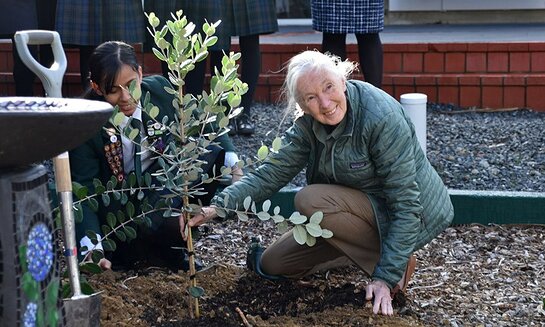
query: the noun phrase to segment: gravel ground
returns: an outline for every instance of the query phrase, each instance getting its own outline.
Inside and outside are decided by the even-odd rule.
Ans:
[[[417,269],[408,289],[408,305],[400,310],[413,313],[427,326],[545,326],[545,251],[545,225],[527,226],[505,225],[480,225],[474,224],[449,228],[416,254],[418,259]],[[524,110],[499,112],[461,111],[451,107],[431,104],[428,108],[427,155],[449,189],[545,192],[545,114]],[[261,236],[264,246],[268,245],[279,235],[273,224],[252,220],[247,223],[228,221],[222,225],[214,224],[207,235],[196,243],[197,251],[205,263],[244,265],[248,241],[253,236]],[[252,137],[235,136],[234,141],[240,154],[253,157],[261,143],[269,145],[276,134],[289,127],[291,119],[280,124],[283,108],[272,105],[256,105],[254,112],[258,130]],[[297,186],[305,186],[304,176],[302,172],[290,184]],[[347,281],[361,280],[361,273],[346,274]]]

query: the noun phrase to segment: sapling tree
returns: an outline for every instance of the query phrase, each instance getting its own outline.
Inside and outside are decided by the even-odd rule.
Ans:
[[[158,129],[170,132],[171,139],[159,148],[147,140],[137,141],[138,131],[129,124],[124,128],[120,128],[125,116],[116,107],[110,121],[118,134],[122,133],[142,148],[152,152],[161,167],[154,173],[145,172],[141,178],[131,173],[120,182],[114,177],[105,184],[95,178],[92,189],[76,184],[73,189],[77,199],[74,203],[76,221],[81,221],[83,204],[96,211],[101,205],[107,208],[113,200],[120,203],[122,209],[109,212],[106,216],[106,223],[102,227],[102,238],[90,230],[87,235],[95,245],[101,242],[105,251],[113,251],[117,248],[113,235],[122,242],[137,238],[137,224],[151,224],[150,214],[160,212],[166,218],[183,216],[187,223],[195,213],[200,212],[202,205],[189,202],[190,198],[203,194],[205,185],[229,177],[234,167],[221,167],[220,174],[210,176],[202,169],[208,163],[202,159],[210,151],[208,147],[217,143],[217,137],[226,133],[229,120],[241,112],[241,97],[247,90],[248,86],[238,78],[236,62],[241,54],[232,52],[223,56],[221,69],[216,68],[210,81],[210,90],[196,96],[182,93],[187,73],[193,69],[197,63],[206,59],[209,48],[217,42],[215,32],[221,22],[203,23],[202,32],[195,32],[196,26],[188,21],[181,10],[172,14],[172,18],[160,27],[161,23],[154,13],[146,14],[150,26],[148,30],[154,38],[155,46],[152,51],[158,59],[167,63],[169,70],[168,76],[172,87],[165,87],[164,92],[173,95],[174,118],[159,117],[159,108],[151,102],[149,94],[140,94],[139,89],[131,85],[129,91],[135,103],[141,104],[142,108],[154,121]],[[271,201],[267,200],[259,206],[249,196],[235,209],[217,208],[218,216],[236,215],[240,221],[247,221],[251,215],[263,221],[271,220],[283,231],[293,224],[295,240],[301,244],[314,245],[317,237],[332,237],[331,231],[321,228],[322,213],[318,212],[308,218],[295,211],[289,218],[281,216],[279,207],[271,208]],[[261,144],[254,158],[245,158],[236,164],[237,168],[249,169],[263,161],[270,160],[269,155],[282,149],[282,140],[277,137],[269,147]],[[193,299],[195,315],[198,316],[198,298],[204,293],[196,284],[193,256],[190,256],[191,287],[189,292]],[[147,197],[152,191],[163,195],[161,199],[153,203]],[[186,229],[189,252],[193,252],[191,229]],[[97,262],[104,255],[99,251],[88,249],[93,255],[93,261]],[[174,198],[182,199],[182,206],[173,206]],[[224,202],[226,207],[230,199],[226,198]]]

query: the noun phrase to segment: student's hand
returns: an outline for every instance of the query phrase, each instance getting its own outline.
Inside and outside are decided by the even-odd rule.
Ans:
[[[106,270],[111,270],[112,266],[112,262],[107,259],[103,257],[104,258],[101,258],[97,264],[103,271]],[[86,262],[92,262],[92,251],[89,251],[83,260],[84,264]]]
[[[200,213],[196,214],[193,218],[190,219],[187,225],[188,228],[199,226],[217,217],[216,211],[214,207],[202,207]],[[183,239],[187,241],[187,235],[185,231],[186,225],[185,219],[181,214],[179,218],[180,232]]]
[[[102,270],[111,270],[112,266],[112,262],[105,258],[103,258],[99,260],[98,265]]]
[[[390,293],[390,289],[384,281],[378,280],[374,280],[366,286],[366,300],[371,301],[374,296],[373,311],[374,314],[378,314],[379,312],[383,315],[387,315],[389,316],[393,315],[392,299]]]

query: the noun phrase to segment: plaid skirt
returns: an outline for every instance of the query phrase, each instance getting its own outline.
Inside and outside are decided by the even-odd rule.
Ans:
[[[360,34],[369,33],[378,33],[384,29],[384,0],[312,0],[311,5],[311,9],[313,29],[318,31],[330,33],[356,33]]]
[[[171,17],[170,13],[182,9],[187,18],[197,26],[196,30],[201,31],[205,20],[211,23],[221,20],[221,23],[216,30],[216,35],[218,38],[218,43],[211,49],[218,50],[228,50],[230,46],[230,37],[272,33],[278,30],[276,14],[276,9],[274,0],[202,0],[198,1],[194,0],[145,0],[145,12],[154,12],[161,20],[162,24]]]
[[[142,4],[141,0],[57,0],[56,29],[59,33],[63,44],[95,46],[107,41],[115,40],[122,41],[129,43],[140,43],[144,41],[144,31],[145,17],[143,14]]]

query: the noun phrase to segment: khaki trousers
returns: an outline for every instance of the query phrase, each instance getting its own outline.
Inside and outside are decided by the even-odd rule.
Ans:
[[[295,195],[295,209],[309,218],[315,211],[323,211],[324,217],[320,226],[333,232],[333,237],[328,239],[317,238],[315,246],[300,245],[294,240],[293,231],[287,232],[265,250],[261,259],[261,267],[264,272],[271,275],[280,275],[290,278],[298,278],[312,274],[320,270],[325,270],[354,263],[368,275],[372,274],[380,256],[380,239],[371,203],[367,195],[359,190],[337,185],[321,184],[313,184],[304,188]]]

